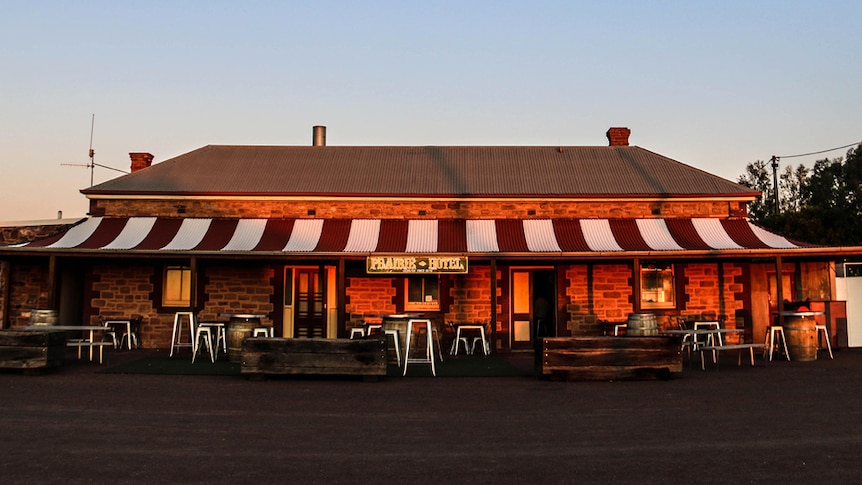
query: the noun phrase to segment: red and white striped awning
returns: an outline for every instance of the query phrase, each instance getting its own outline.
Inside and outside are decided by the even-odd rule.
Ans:
[[[719,251],[788,250],[806,246],[769,232],[743,219],[694,218],[616,219],[495,219],[446,220],[314,219],[227,219],[142,217],[122,218],[92,217],[59,235],[17,246],[22,249],[38,249],[110,252],[274,253],[291,254],[326,253],[356,254],[371,253],[463,253],[468,254],[553,253],[673,253],[683,251],[711,252]]]

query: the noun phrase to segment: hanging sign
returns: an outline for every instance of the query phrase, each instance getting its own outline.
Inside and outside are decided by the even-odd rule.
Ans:
[[[406,274],[429,273],[468,273],[468,258],[456,256],[368,256],[366,266],[368,274]]]

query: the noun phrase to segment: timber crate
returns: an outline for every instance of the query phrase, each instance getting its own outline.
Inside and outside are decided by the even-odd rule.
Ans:
[[[64,362],[66,347],[66,333],[62,331],[38,330],[0,330],[0,368],[7,369],[22,369],[27,373],[37,373],[44,369],[59,367]]]
[[[682,357],[679,339],[674,337],[651,336],[649,337],[582,337],[548,338],[543,339],[543,350],[541,371],[542,377],[559,380],[616,380],[669,378],[672,372],[682,372]]]
[[[247,338],[242,342],[241,374],[251,378],[261,378],[267,375],[322,375],[361,376],[365,380],[374,380],[387,374],[387,343],[382,333],[379,338],[350,339],[296,338],[292,339],[278,338]]]

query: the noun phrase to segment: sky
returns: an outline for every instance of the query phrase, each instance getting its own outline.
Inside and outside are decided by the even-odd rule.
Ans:
[[[399,146],[472,145],[606,146],[609,126],[630,127],[630,143],[734,181],[751,162],[830,149],[862,141],[862,28],[862,2],[851,0],[492,1],[218,1],[22,1],[0,0],[0,221],[22,221],[85,216],[89,202],[79,191],[91,185],[88,150],[93,143],[94,163],[128,171],[130,152],[152,152],[157,163],[210,144],[255,145],[311,145],[313,125],[327,125],[327,144]],[[844,156],[846,149],[810,156],[781,159],[782,166]],[[123,175],[97,165],[92,172],[95,184]]]

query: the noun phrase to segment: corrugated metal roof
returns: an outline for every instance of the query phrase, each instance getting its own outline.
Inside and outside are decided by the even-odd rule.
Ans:
[[[246,253],[279,252],[284,254],[321,253],[472,253],[476,254],[511,253],[678,253],[682,251],[753,251],[797,250],[807,247],[757,227],[745,219],[553,219],[531,220],[501,219],[460,221],[361,219],[303,219],[289,220],[267,219],[153,218],[111,218],[93,217],[59,235],[19,246],[19,250],[75,250],[111,252],[197,252]]]
[[[561,197],[610,196],[755,196],[756,191],[636,146],[593,147],[530,147],[508,146],[484,147],[370,147],[224,146],[210,145],[84,190],[84,194],[243,195],[314,195],[353,196],[510,197],[533,196]]]

